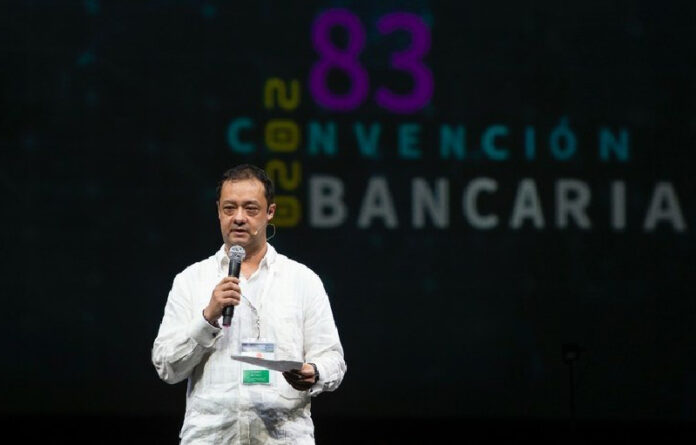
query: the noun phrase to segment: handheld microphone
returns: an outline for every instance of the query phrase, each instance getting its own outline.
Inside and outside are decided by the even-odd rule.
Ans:
[[[240,274],[241,264],[245,257],[245,252],[244,248],[238,245],[234,245],[229,248],[228,254],[229,258],[229,263],[228,276],[231,276],[239,278]],[[223,326],[227,327],[230,326],[234,311],[234,305],[228,305],[223,310]]]

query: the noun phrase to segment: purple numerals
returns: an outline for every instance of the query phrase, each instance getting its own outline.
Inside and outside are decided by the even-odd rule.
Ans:
[[[351,111],[363,104],[367,97],[369,88],[369,77],[365,68],[360,64],[358,57],[364,48],[366,37],[365,29],[357,16],[345,9],[331,9],[320,15],[315,21],[312,28],[312,39],[314,46],[321,58],[313,65],[310,72],[309,88],[316,102],[325,108],[338,111]],[[375,94],[375,100],[379,106],[395,113],[413,113],[425,107],[432,97],[434,86],[432,72],[421,61],[428,53],[431,41],[429,28],[420,17],[414,14],[402,12],[395,12],[381,17],[377,24],[378,31],[383,35],[402,30],[411,34],[411,45],[405,50],[392,54],[390,60],[392,68],[409,73],[413,80],[413,89],[407,94],[397,94],[384,87],[377,87]],[[330,69],[342,70],[350,80],[350,90],[344,94],[337,94],[331,91],[326,83]],[[347,31],[348,43],[345,49],[337,47],[330,39],[331,29],[336,26],[342,27]]]
[[[325,12],[315,21],[312,30],[312,40],[316,50],[322,58],[311,68],[309,88],[316,101],[325,108],[341,111],[350,111],[355,109],[363,103],[367,96],[369,85],[368,73],[360,64],[357,58],[365,44],[365,31],[359,19],[346,9],[333,9]],[[350,90],[344,94],[335,94],[327,87],[327,79],[329,72],[332,68],[341,70],[346,73],[351,83]],[[348,36],[348,43],[345,49],[336,47],[331,41],[330,32],[334,26],[344,27]]]
[[[405,30],[411,34],[411,45],[406,50],[392,54],[390,59],[392,68],[409,72],[413,79],[414,87],[410,93],[402,95],[395,94],[386,87],[380,87],[376,90],[375,99],[378,105],[390,111],[398,113],[412,113],[421,109],[427,105],[433,93],[434,85],[432,73],[422,62],[422,58],[429,52],[431,42],[429,29],[420,17],[414,14],[402,12],[397,12],[382,16],[376,25],[381,34],[389,34],[398,30]]]

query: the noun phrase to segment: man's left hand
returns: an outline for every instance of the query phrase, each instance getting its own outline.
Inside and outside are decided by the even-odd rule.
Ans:
[[[286,381],[295,389],[299,391],[304,391],[309,389],[315,382],[316,378],[313,366],[307,363],[304,363],[301,370],[294,370],[283,372],[283,375]]]

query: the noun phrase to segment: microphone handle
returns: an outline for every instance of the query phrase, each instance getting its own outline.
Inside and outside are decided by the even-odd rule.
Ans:
[[[223,326],[227,327],[230,326],[231,322],[234,312],[234,305],[228,305],[223,310]],[[234,261],[230,261],[229,265],[228,276],[239,277],[240,275],[241,262]]]

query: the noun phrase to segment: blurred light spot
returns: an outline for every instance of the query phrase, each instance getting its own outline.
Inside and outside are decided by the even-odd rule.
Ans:
[[[90,51],[86,51],[79,56],[77,60],[77,64],[82,67],[87,66],[94,63],[95,58],[93,53]]]
[[[430,12],[426,12],[421,15],[421,18],[429,28],[433,28],[434,21],[434,17],[432,13]]]
[[[204,18],[209,19],[210,19],[216,16],[217,12],[217,10],[213,5],[209,4],[205,4],[202,8],[202,14]]]
[[[84,0],[84,5],[86,12],[90,15],[95,15],[99,13],[100,8],[100,4],[99,0]]]

